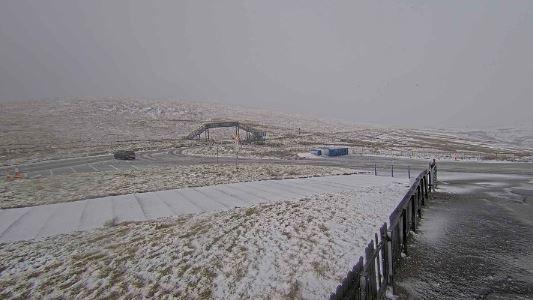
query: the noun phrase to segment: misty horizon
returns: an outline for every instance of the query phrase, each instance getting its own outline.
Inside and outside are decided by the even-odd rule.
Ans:
[[[533,26],[533,2],[517,1],[510,5],[500,1],[440,2],[324,2],[316,1],[270,2],[248,1],[200,2],[191,1],[146,3],[142,2],[6,1],[0,13],[0,102],[9,101],[86,96],[101,97],[129,97],[209,102],[340,119],[356,123],[414,127],[462,127],[509,126],[531,122],[533,63],[533,36],[529,33]]]

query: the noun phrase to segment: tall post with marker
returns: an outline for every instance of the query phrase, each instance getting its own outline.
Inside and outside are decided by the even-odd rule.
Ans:
[[[235,149],[236,157],[235,164],[237,170],[238,168],[238,161],[239,143],[239,139],[240,141],[238,127],[236,127],[236,133],[234,137],[235,143]]]

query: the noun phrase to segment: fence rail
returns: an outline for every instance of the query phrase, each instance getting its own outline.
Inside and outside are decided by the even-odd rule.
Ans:
[[[364,257],[362,256],[335,291],[331,294],[330,299],[383,299],[388,287],[392,285],[394,278],[394,271],[403,253],[407,255],[407,240],[411,231],[415,232],[422,215],[422,207],[426,205],[430,194],[435,189],[437,182],[437,166],[434,159],[427,169],[421,172],[414,181],[409,190],[389,217],[389,226],[385,222],[380,229],[379,234],[375,233],[374,240],[370,241],[365,250]]]

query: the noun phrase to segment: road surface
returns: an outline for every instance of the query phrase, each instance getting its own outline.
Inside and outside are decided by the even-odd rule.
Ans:
[[[454,174],[450,173],[441,176],[440,188],[425,210],[424,217],[412,242],[408,247],[408,256],[401,261],[399,270],[395,278],[395,292],[402,299],[533,299],[533,177],[501,176],[486,174]]]
[[[46,176],[86,172],[115,171],[120,170],[139,169],[156,166],[167,167],[198,164],[215,164],[218,160],[214,157],[191,156],[182,154],[183,148],[168,150],[137,153],[138,159],[131,161],[114,160],[112,155],[104,155],[88,157],[46,161],[16,166],[29,178],[33,178]],[[240,163],[302,164],[324,166],[338,166],[367,171],[373,173],[376,165],[378,175],[390,176],[393,172],[395,177],[407,177],[409,168],[413,177],[428,166],[428,160],[379,157],[352,155],[328,158],[288,160],[280,159],[265,159],[239,158]],[[471,162],[439,161],[439,169],[443,171],[486,173],[533,175],[533,163],[493,163]],[[219,157],[218,163],[235,163],[235,158],[227,157]],[[13,174],[13,167],[0,167],[0,177],[9,171]]]

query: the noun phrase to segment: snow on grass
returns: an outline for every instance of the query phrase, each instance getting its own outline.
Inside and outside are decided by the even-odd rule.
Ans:
[[[110,172],[78,173],[10,181],[0,178],[0,208],[20,207],[71,201],[114,195],[127,194],[172,189],[184,187],[212,185],[216,184],[273,179],[295,178],[305,176],[323,176],[330,175],[351,174],[355,171],[346,168],[296,165],[240,164],[237,169],[232,165],[197,165],[166,168],[151,168],[136,170]]]
[[[389,215],[407,189],[407,182],[391,179],[389,184],[357,188],[349,192],[317,195],[312,197],[215,213],[208,213],[163,219],[156,221],[113,225],[91,232],[59,236],[40,241],[0,244],[0,298],[18,297],[27,298],[53,297],[57,296],[86,298],[105,297],[157,297],[172,296],[183,299],[228,298],[327,298],[363,252],[365,246]]]
[[[225,143],[217,145],[209,144],[192,147],[184,150],[182,154],[196,156],[216,157],[217,155],[220,157],[233,157],[237,156],[242,157],[264,159],[274,159],[278,158],[285,159],[296,159],[299,153],[310,149],[308,145],[303,146],[297,144],[291,145],[280,143],[277,141],[274,142],[266,140],[263,144],[243,144],[239,145],[237,150],[234,144],[229,143]]]
[[[494,160],[531,161],[533,156],[531,148],[533,137],[531,126],[524,128],[509,128],[498,130],[464,130],[436,129],[426,130],[382,127],[356,124],[334,120],[325,120],[312,116],[294,115],[213,103],[201,103],[125,98],[94,98],[84,97],[27,102],[2,103],[0,114],[0,165],[12,165],[26,162],[101,154],[109,154],[118,149],[147,150],[169,149],[181,146],[192,146],[203,141],[186,141],[181,139],[205,122],[217,120],[236,120],[251,124],[256,128],[267,132],[266,147],[244,148],[243,155],[249,156],[290,158],[313,147],[327,144],[353,147],[356,153],[402,157],[472,160]],[[219,142],[231,139],[232,130],[212,129],[209,135]],[[195,149],[190,152],[205,155],[204,150]]]

